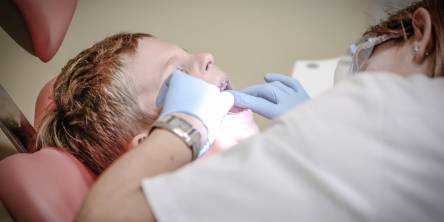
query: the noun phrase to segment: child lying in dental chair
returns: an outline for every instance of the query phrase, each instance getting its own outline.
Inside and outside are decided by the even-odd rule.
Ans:
[[[159,115],[159,108],[154,104],[163,81],[174,71],[180,69],[191,75],[202,79],[217,86],[222,90],[231,89],[227,76],[221,69],[216,66],[212,55],[207,53],[191,54],[177,46],[160,40],[148,34],[140,33],[121,33],[107,38],[84,50],[68,62],[54,81],[53,87],[50,91],[51,102],[46,109],[44,117],[38,123],[37,149],[47,146],[58,147],[65,149],[81,161],[93,172],[98,175],[102,172],[115,160],[128,150],[140,143],[147,135],[147,130]],[[231,113],[224,120],[219,138],[213,145],[209,153],[213,153],[233,145],[239,140],[247,137],[257,132],[258,128],[253,121],[251,111],[233,108]]]

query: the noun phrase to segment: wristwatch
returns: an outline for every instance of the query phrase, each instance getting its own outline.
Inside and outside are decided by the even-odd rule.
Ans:
[[[202,148],[201,143],[201,135],[199,131],[193,127],[194,126],[182,118],[176,116],[171,114],[166,114],[168,115],[163,116],[156,120],[150,129],[149,134],[156,128],[159,128],[167,130],[171,132],[177,136],[182,140],[191,148],[192,152],[193,160],[197,158],[199,153]]]

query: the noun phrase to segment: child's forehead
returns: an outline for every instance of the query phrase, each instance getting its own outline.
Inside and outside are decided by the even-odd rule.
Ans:
[[[151,37],[147,37],[139,40],[137,48],[135,52],[131,54],[127,54],[123,55],[123,58],[127,67],[130,68],[144,67],[144,69],[150,68],[159,69],[161,65],[165,63],[173,54],[174,56],[174,51],[179,47],[173,44]]]
[[[157,38],[151,37],[145,37],[140,40],[137,49],[137,51],[157,53],[160,53],[166,51],[174,50],[180,47],[177,46],[177,45],[161,40]]]

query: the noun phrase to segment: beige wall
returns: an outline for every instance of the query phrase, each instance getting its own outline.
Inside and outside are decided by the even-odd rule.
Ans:
[[[340,55],[371,21],[371,0],[271,0],[267,1],[253,0],[228,0],[224,1],[192,0],[187,1],[177,0],[80,0],[70,28],[60,50],[53,60],[46,64],[22,50],[2,29],[0,33],[0,82],[12,96],[28,118],[33,122],[34,102],[39,90],[48,80],[56,75],[68,59],[74,56],[81,50],[109,35],[120,31],[149,32],[164,40],[176,43],[193,52],[204,51],[214,54],[217,64],[230,74],[232,81],[237,88],[260,82],[264,73],[272,71],[290,74],[294,60],[327,58]],[[4,135],[1,135],[0,143],[6,144]],[[263,126],[267,124],[261,118],[258,122]]]

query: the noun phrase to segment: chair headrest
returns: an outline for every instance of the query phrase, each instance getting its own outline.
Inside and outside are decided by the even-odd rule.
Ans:
[[[53,88],[56,77],[55,77],[48,82],[44,85],[44,86],[40,91],[36,101],[35,107],[34,118],[34,129],[38,129],[45,115],[49,112],[50,112],[54,111],[55,107],[53,95]]]
[[[75,10],[77,0],[66,0],[62,1],[58,0],[2,0],[0,4],[0,24],[7,33],[20,45],[29,52],[37,56],[44,62],[49,61],[55,54],[59,48],[65,36]]]

